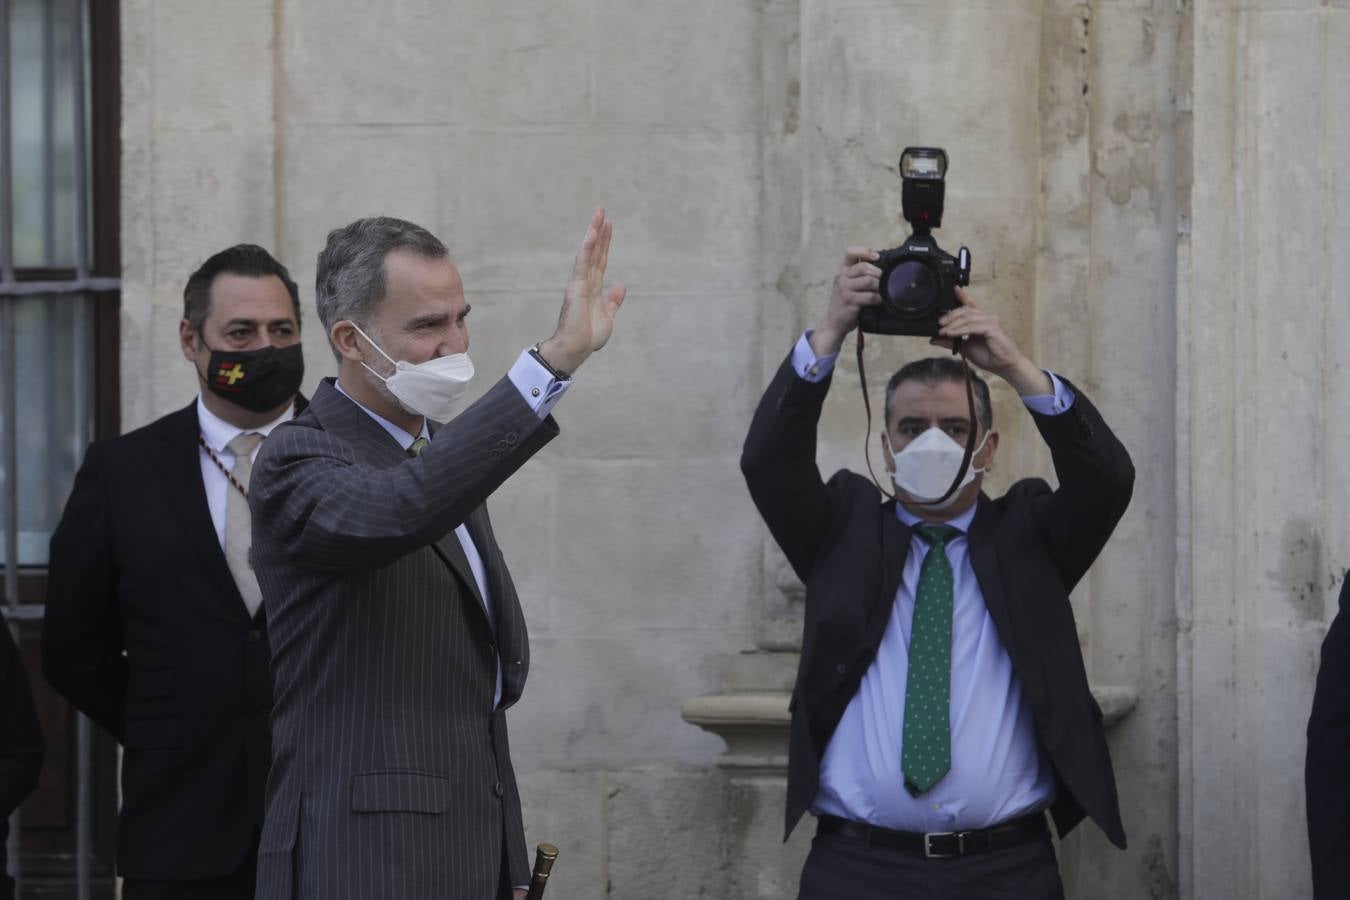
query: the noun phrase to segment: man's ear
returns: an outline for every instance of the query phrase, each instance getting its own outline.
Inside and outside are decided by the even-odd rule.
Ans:
[[[363,360],[363,355],[359,343],[359,336],[352,322],[344,319],[335,323],[330,330],[329,337],[332,344],[345,359],[359,362]]]
[[[987,436],[985,446],[982,452],[984,461],[981,467],[988,471],[992,470],[999,443],[999,432],[995,431],[990,431]]]
[[[180,320],[180,346],[184,356],[187,360],[195,365],[198,351],[198,334],[187,318]]]
[[[894,455],[891,449],[890,441],[887,433],[883,430],[879,435],[883,453],[883,458],[885,466],[888,472],[894,473],[895,469]]]

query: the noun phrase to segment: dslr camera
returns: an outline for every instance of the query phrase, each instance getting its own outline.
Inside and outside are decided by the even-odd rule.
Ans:
[[[898,166],[902,180],[902,213],[914,231],[902,245],[882,252],[875,263],[881,270],[879,282],[880,304],[862,309],[858,325],[864,333],[936,337],[939,329],[938,318],[959,306],[953,287],[968,285],[971,267],[971,252],[963,245],[955,257],[941,250],[931,232],[940,225],[943,212],[947,155],[942,148],[909,147],[904,150]]]

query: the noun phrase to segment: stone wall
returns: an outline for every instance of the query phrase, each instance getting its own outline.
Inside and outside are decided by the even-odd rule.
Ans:
[[[1350,520],[1334,501],[1346,453],[1347,246],[1350,230],[1350,7],[1345,0],[956,0],[946,3],[863,0],[452,0],[245,0],[123,0],[123,423],[130,429],[190,400],[196,385],[175,344],[182,283],[202,257],[237,240],[273,247],[303,285],[309,388],[334,369],[312,305],[313,261],[327,231],[363,214],[388,213],[424,223],[450,244],[472,304],[473,354],[485,387],[525,345],[549,334],[574,249],[592,206],[603,202],[618,221],[610,271],[631,287],[613,345],[589,363],[558,412],[564,434],[494,497],[492,510],[530,621],[535,673],[510,721],[531,839],[560,844],[554,892],[571,897],[789,897],[808,833],[781,846],[782,785],[770,753],[749,757],[681,719],[681,703],[702,695],[780,695],[799,629],[800,597],[746,497],[735,461],[753,403],[795,335],[818,316],[845,246],[899,241],[897,155],[905,144],[943,144],[952,158],[942,244],[975,253],[973,293],[1037,359],[1087,390],[1132,450],[1139,472],[1134,505],[1074,601],[1091,679],[1135,703],[1110,732],[1131,849],[1118,853],[1089,825],[1059,846],[1071,898],[1308,897],[1302,814],[1302,736],[1317,654],[1350,553]],[[844,360],[825,414],[820,467],[861,467],[864,425],[855,364]],[[1050,468],[1011,390],[995,385],[996,417],[1004,437],[993,488]],[[885,374],[924,344],[873,339],[866,356],[875,408]]]

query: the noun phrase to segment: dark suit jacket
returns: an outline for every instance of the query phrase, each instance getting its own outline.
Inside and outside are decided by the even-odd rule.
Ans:
[[[45,752],[45,746],[24,665],[8,627],[0,620],[0,900],[11,900],[14,896],[14,884],[6,870],[5,840],[8,834],[8,816],[15,811],[37,784]]]
[[[1340,608],[1323,643],[1322,657],[1307,734],[1308,743],[1305,776],[1307,813],[1315,898],[1319,900],[1342,900],[1350,895],[1350,579],[1343,584],[1339,599]]]
[[[1060,416],[1032,415],[1051,452],[1061,487],[1054,491],[1041,479],[1022,480],[997,501],[981,495],[969,535],[971,564],[989,610],[1033,711],[1037,732],[1057,775],[1057,798],[1051,810],[1062,835],[1089,814],[1117,846],[1125,847],[1114,779],[1098,707],[1089,690],[1068,595],[1101,550],[1133,493],[1133,469],[1127,453],[1080,390],[1074,388],[1077,398],[1071,410]],[[830,379],[812,385],[795,374],[788,359],[780,369],[758,407],[743,451],[742,466],[753,498],[776,541],[807,588],[803,646],[792,704],[786,829],[789,834],[816,795],[821,757],[840,719],[877,652],[901,578],[912,535],[870,480],[843,470],[824,483],[815,463],[816,428]]]
[[[270,753],[268,717],[272,696],[264,612],[250,618],[228,567],[210,516],[202,480],[198,441],[200,432],[195,403],[129,434],[90,445],[51,545],[49,594],[43,629],[43,671],[55,689],[124,745],[117,859],[122,876],[156,880],[192,880],[228,875],[245,862],[261,824],[263,796]]]
[[[553,419],[540,420],[506,377],[437,434],[417,458],[411,458],[385,430],[326,379],[306,413],[272,433],[258,455],[251,482],[255,561],[270,619],[275,679],[274,758],[259,858],[258,900],[484,900],[495,896],[505,860],[514,884],[530,880],[519,804],[503,709],[519,699],[528,669],[527,635],[516,593],[483,504],[490,494],[558,432]],[[494,619],[490,622],[454,528],[465,522],[485,565]],[[502,708],[492,707],[499,655],[504,677]]]

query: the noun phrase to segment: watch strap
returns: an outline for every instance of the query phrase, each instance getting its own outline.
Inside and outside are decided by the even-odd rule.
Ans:
[[[537,343],[529,348],[528,352],[556,381],[570,381],[571,375],[558,369],[553,366],[544,358],[540,352],[541,343]]]

